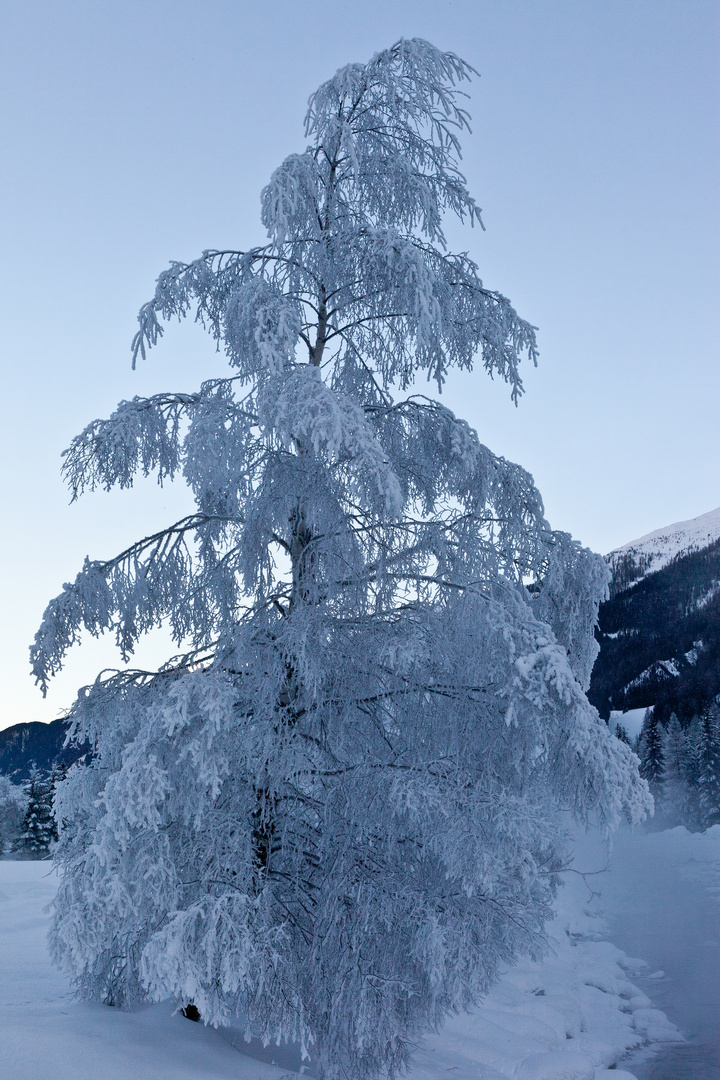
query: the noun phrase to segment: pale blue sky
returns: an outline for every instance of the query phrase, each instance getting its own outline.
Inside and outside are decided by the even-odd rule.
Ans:
[[[463,56],[482,73],[472,86],[473,136],[465,138],[465,167],[471,189],[483,208],[487,232],[450,233],[453,245],[471,250],[488,285],[509,295],[522,315],[539,326],[540,368],[528,373],[526,398],[513,410],[506,390],[480,373],[451,381],[446,400],[477,428],[484,443],[529,468],[543,493],[550,522],[603,552],[659,526],[706,512],[720,504],[717,311],[720,238],[718,92],[720,4],[714,0],[446,0],[331,2],[324,0],[113,0],[0,0],[0,205],[2,365],[2,528],[0,627],[3,690],[0,725],[54,717],[101,665],[115,663],[113,650],[95,643],[75,655],[45,703],[27,676],[27,649],[46,603],[77,570],[86,554],[102,558],[185,511],[185,494],[145,483],[132,493],[91,496],[70,508],[59,476],[60,452],[89,419],[109,413],[120,398],[167,389],[192,389],[223,363],[190,325],[172,332],[138,372],[130,372],[128,348],[137,309],[169,258],[190,259],[207,247],[260,243],[259,191],[284,155],[303,148],[302,121],[307,95],[345,62],[366,59],[401,36],[422,36]]]

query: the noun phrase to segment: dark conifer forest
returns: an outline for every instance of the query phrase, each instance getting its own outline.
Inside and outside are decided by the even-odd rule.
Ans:
[[[588,697],[606,720],[612,711],[654,706],[655,718],[665,725],[674,712],[683,727],[708,707],[720,692],[720,540],[703,549],[676,557],[668,566],[637,581],[642,568],[620,563],[615,571],[609,600],[600,606],[598,636],[600,652],[594,668]]]
[[[21,784],[30,780],[34,768],[44,776],[48,776],[57,765],[69,766],[89,750],[88,746],[81,747],[64,745],[69,723],[60,718],[50,723],[30,722],[17,724],[0,731],[0,774],[9,777],[14,783]]]

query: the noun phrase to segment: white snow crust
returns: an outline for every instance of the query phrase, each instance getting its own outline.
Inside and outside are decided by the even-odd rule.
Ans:
[[[714,510],[690,520],[675,523],[654,531],[613,550],[606,558],[613,568],[621,558],[631,556],[635,561],[639,558],[647,560],[644,575],[659,571],[679,555],[684,555],[708,546],[720,538],[720,507]]]
[[[569,872],[556,904],[556,917],[550,928],[550,952],[541,962],[522,961],[504,975],[475,1013],[452,1018],[438,1033],[428,1037],[415,1056],[409,1080],[438,1080],[449,1075],[461,1080],[634,1080],[622,1061],[632,1051],[682,1039],[680,1032],[634,982],[641,981],[650,994],[655,985],[644,961],[632,959],[605,938],[607,928],[601,916],[598,877]],[[174,1015],[170,1001],[127,1011],[74,1001],[67,979],[51,966],[46,945],[49,905],[58,883],[48,863],[0,860],[0,1043],[6,1075],[31,1080],[97,1080],[265,1080],[313,1075],[312,1061],[302,1066],[297,1048],[246,1044],[238,1027],[215,1030]],[[708,841],[676,829],[671,836],[677,857],[694,864],[700,856],[720,874],[720,827]],[[593,840],[595,855],[577,857],[579,870],[598,866],[599,840]]]

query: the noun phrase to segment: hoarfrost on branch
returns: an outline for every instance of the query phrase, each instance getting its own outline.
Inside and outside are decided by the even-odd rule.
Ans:
[[[458,166],[460,134],[469,124],[458,87],[472,74],[467,63],[420,40],[401,41],[366,64],[349,64],[312,95],[306,120],[308,149],[285,160],[261,195],[268,245],[246,251],[208,251],[192,264],[173,263],[140,313],[135,357],[157,343],[165,320],[194,313],[226,353],[231,371],[192,392],[123,401],[109,420],[91,422],[66,451],[64,470],[75,498],[87,489],[131,486],[137,473],[185,479],[196,501],[194,513],[105,562],[91,561],[49,606],[32,651],[35,674],[44,687],[82,631],[113,632],[126,659],[144,632],[167,623],[184,654],[160,671],[106,674],[80,693],[73,713],[75,734],[95,747],[91,764],[72,769],[58,796],[60,888],[52,934],[53,955],[74,975],[83,994],[117,1004],[172,995],[214,1025],[244,1015],[248,1034],[301,1041],[327,1078],[390,1075],[406,1064],[417,1038],[451,1011],[470,1007],[519,951],[537,951],[566,853],[561,815],[642,818],[649,800],[630,748],[613,737],[584,697],[594,656],[593,624],[607,582],[602,560],[547,525],[531,476],[483,447],[473,430],[435,400],[409,390],[420,375],[442,385],[447,369],[482,365],[521,395],[520,359],[536,359],[535,333],[503,296],[485,287],[471,258],[447,251],[441,221],[448,210],[471,224],[481,220]]]

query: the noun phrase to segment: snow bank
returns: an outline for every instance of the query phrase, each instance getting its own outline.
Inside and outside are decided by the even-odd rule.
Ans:
[[[682,1041],[681,1033],[630,979],[648,969],[643,960],[632,959],[602,937],[608,931],[599,911],[599,896],[593,894],[598,879],[571,874],[557,901],[557,917],[550,929],[551,951],[542,962],[522,961],[504,976],[475,1014],[453,1018],[417,1055],[411,1080],[435,1080],[452,1068],[454,1080],[628,1080],[633,1075],[617,1065],[630,1051],[653,1043]]]
[[[644,1080],[691,1080],[720,1076],[720,965],[717,958],[720,945],[720,827],[716,826],[703,833],[691,833],[682,827],[660,832],[620,830],[614,837],[610,871],[599,880],[614,942],[629,953],[643,957],[650,963],[650,978],[641,984],[656,1006],[665,1010],[682,1030],[687,1042],[634,1054],[625,1066]]]
[[[417,1052],[409,1080],[437,1080],[450,1074],[457,1080],[632,1080],[632,1074],[617,1065],[632,1048],[681,1038],[677,1030],[631,980],[646,967],[603,939],[606,930],[587,879],[572,874],[557,903],[557,917],[551,927],[551,951],[542,962],[524,961],[506,973],[475,1014],[453,1018]],[[72,1001],[68,983],[50,964],[46,951],[47,905],[55,894],[56,880],[47,863],[0,861],[0,968],[4,974],[0,990],[0,1043],[7,1075],[32,1080],[144,1080],[275,1080],[297,1076],[302,1068],[296,1049],[246,1045],[237,1029],[215,1031],[173,1014],[170,1003],[140,1008],[131,1013]],[[717,869],[720,852],[720,826],[699,837],[679,828],[650,839],[677,849],[678,860]]]

